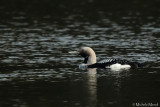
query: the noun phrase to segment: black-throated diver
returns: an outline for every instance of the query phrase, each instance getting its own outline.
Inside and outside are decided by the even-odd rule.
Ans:
[[[137,62],[127,61],[129,60],[113,59],[109,59],[103,60],[99,62],[96,61],[96,55],[92,48],[88,47],[83,47],[81,48],[77,51],[72,51],[68,53],[72,53],[80,55],[84,58],[83,64],[80,64],[79,67],[80,69],[89,68],[109,68],[113,70],[128,69],[133,68],[137,68],[141,67],[141,64]]]

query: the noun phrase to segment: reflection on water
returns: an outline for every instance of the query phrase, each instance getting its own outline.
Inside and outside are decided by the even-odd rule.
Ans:
[[[88,107],[94,107],[117,106],[130,107],[133,102],[151,102],[156,103],[160,99],[159,90],[159,78],[160,58],[159,53],[160,41],[159,36],[160,27],[159,23],[160,15],[159,1],[155,0],[149,1],[151,0],[141,1],[137,0],[129,1],[97,0],[77,1],[69,0],[70,2],[66,1],[46,0],[37,1],[37,0],[30,1],[22,0],[1,0],[0,3],[0,65],[0,107],[10,106],[19,107],[19,106],[38,107]],[[152,68],[131,70],[127,71],[115,72],[102,69],[91,69],[83,71],[78,69],[78,65],[83,61],[80,57],[68,54],[69,51],[77,49],[83,46],[88,46],[93,48],[97,55],[97,59],[99,60],[107,58],[119,58],[136,61],[149,64]]]
[[[88,74],[84,75],[84,82],[83,80],[84,84],[85,94],[86,96],[84,98],[87,103],[85,104],[89,106],[96,107],[97,105],[97,75],[96,74],[97,72],[95,68],[93,69],[89,69],[88,68],[87,73]]]

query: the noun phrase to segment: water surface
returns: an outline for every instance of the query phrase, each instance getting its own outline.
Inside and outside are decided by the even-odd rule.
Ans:
[[[137,102],[150,102],[155,103],[159,102],[160,96],[160,71],[160,53],[160,36],[160,24],[159,26],[160,14],[159,1],[155,0],[151,1],[147,0],[143,1],[135,0],[131,1],[127,0],[117,1],[108,0],[108,1],[103,0],[99,1],[94,0],[84,1],[58,1],[54,0],[42,1],[35,0],[31,1],[21,0],[14,0],[11,2],[8,0],[2,0],[0,4],[0,76],[0,106],[5,107],[18,107],[22,106],[35,107],[104,107],[132,107],[133,104]],[[101,69],[78,70],[78,66],[83,60],[81,57],[69,54],[69,51],[78,49],[83,46],[88,46],[93,48],[97,55],[97,59],[99,60],[107,58],[117,58],[131,60],[149,64],[150,68],[139,69],[117,72]]]

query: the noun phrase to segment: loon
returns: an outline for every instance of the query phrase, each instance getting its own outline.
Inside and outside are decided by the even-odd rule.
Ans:
[[[137,62],[127,61],[129,60],[113,59],[109,59],[103,60],[99,62],[96,61],[96,55],[93,49],[89,47],[83,47],[81,48],[77,51],[72,51],[68,53],[72,53],[80,55],[84,58],[83,64],[80,64],[79,67],[80,69],[95,68],[110,68],[112,70],[117,70],[128,69],[133,68],[131,69],[138,68],[142,67],[143,66],[139,63]]]

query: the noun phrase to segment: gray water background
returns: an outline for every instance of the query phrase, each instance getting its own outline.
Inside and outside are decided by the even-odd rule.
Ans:
[[[31,1],[27,0],[1,0],[0,3],[0,107],[133,107],[136,102],[143,103],[160,103],[160,53],[160,0],[112,0],[76,0],[78,1],[70,0],[67,1],[63,0],[59,1],[55,0],[35,0]],[[150,68],[139,69],[117,72],[102,69],[84,70],[79,70],[78,66],[83,60],[80,56],[76,56],[68,53],[69,51],[78,49],[83,46],[88,46],[93,48],[97,55],[97,60],[102,60],[106,58],[117,58],[131,60],[149,64]]]

